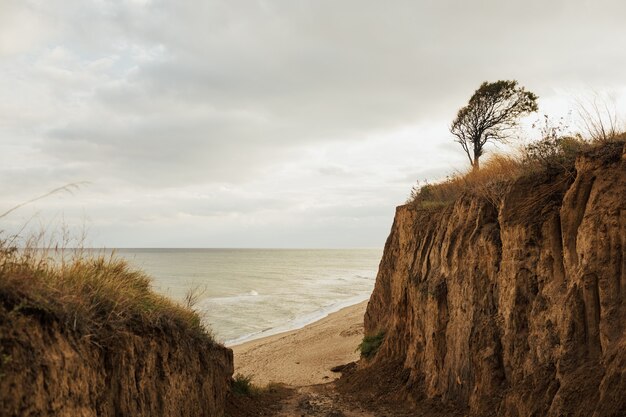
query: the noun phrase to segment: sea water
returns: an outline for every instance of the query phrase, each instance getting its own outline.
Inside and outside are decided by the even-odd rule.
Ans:
[[[378,249],[317,249],[313,250],[251,249],[120,249],[115,252],[153,277],[153,286],[155,290],[178,301],[183,301],[188,290],[196,288],[200,296],[194,308],[198,311],[217,339],[227,345],[231,345],[301,327],[342,308],[368,299],[372,291],[382,250]]]

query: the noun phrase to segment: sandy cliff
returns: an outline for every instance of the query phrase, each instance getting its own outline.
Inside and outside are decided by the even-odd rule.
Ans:
[[[377,389],[415,401],[428,400],[454,404],[474,415],[523,416],[626,416],[626,181],[626,158],[622,144],[611,144],[577,159],[575,172],[569,174],[555,170],[522,178],[513,184],[497,207],[478,197],[464,196],[448,207],[427,210],[408,205],[399,207],[385,249],[374,290],[365,315],[365,333],[385,332],[385,340],[373,360],[361,363],[360,370],[345,381],[346,386],[372,390],[372,375],[377,375]]]
[[[0,303],[0,335],[2,362],[0,369],[0,416],[65,416],[69,417],[118,416],[222,416],[230,377],[233,371],[232,351],[214,343],[205,337],[192,337],[182,329],[146,328],[141,331],[116,331],[108,341],[96,340],[88,335],[78,335],[46,312]]]

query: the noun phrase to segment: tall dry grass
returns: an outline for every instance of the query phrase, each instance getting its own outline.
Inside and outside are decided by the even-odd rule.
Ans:
[[[615,100],[605,94],[594,93],[593,95],[584,99],[577,100],[577,110],[579,123],[581,130],[580,136],[585,138],[591,142],[599,142],[604,143],[614,141],[624,136],[624,130],[626,126],[618,113],[617,107]]]
[[[416,205],[423,208],[441,207],[452,203],[463,195],[472,195],[487,199],[494,206],[498,207],[510,186],[521,177],[535,175],[549,171],[563,173],[565,177],[574,175],[576,158],[583,153],[590,152],[596,149],[604,147],[611,143],[626,141],[626,132],[614,132],[610,137],[592,138],[583,138],[582,135],[570,136],[547,135],[542,139],[525,146],[510,154],[493,154],[481,165],[481,169],[477,171],[470,169],[463,172],[458,172],[441,181],[434,183],[422,182],[413,187],[407,203]]]
[[[470,169],[464,172],[458,172],[449,176],[444,180],[433,184],[425,183],[419,184],[412,189],[408,202],[426,208],[444,206],[456,201],[462,194],[470,194],[479,195],[487,199],[496,206],[506,191],[508,184],[521,175],[524,169],[524,165],[521,158],[512,155],[494,154],[477,171]]]
[[[133,268],[124,260],[118,258],[113,254],[107,255],[86,250],[64,250],[52,247],[43,249],[37,245],[38,239],[29,239],[23,247],[10,244],[14,239],[0,239],[0,305],[11,314],[24,314],[38,317],[42,320],[56,320],[66,328],[99,345],[112,341],[124,332],[176,331],[192,338],[213,339],[196,312],[154,292],[151,288],[151,278],[141,271]]]

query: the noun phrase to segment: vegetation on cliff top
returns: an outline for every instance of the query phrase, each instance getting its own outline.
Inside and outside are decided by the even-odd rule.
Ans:
[[[545,114],[542,122],[536,121],[532,126],[539,129],[541,139],[518,148],[516,152],[508,154],[493,154],[486,164],[479,166],[479,159],[484,153],[484,146],[490,142],[508,143],[514,130],[519,124],[519,118],[538,110],[536,95],[519,86],[517,81],[499,81],[492,83],[484,82],[475,92],[466,106],[460,109],[450,128],[455,141],[461,145],[469,159],[471,168],[465,171],[459,171],[436,183],[418,182],[412,189],[407,203],[423,208],[434,208],[448,205],[464,194],[478,196],[489,200],[494,206],[498,206],[510,185],[519,178],[557,172],[574,173],[576,158],[580,155],[604,148],[613,143],[626,143],[626,126],[620,123],[616,110],[611,108],[606,98],[596,95],[586,102],[578,101],[577,106],[579,132],[571,132],[562,117],[556,124]]]
[[[588,127],[588,134],[563,134],[563,128],[559,126],[552,126],[545,115],[544,125],[541,129],[542,139],[521,147],[517,152],[509,154],[494,154],[481,166],[480,170],[472,169],[455,173],[436,183],[419,182],[412,189],[407,203],[423,208],[434,208],[448,205],[464,194],[477,195],[490,201],[494,206],[498,206],[508,187],[515,181],[522,177],[550,172],[574,172],[576,159],[579,155],[615,145],[620,146],[626,141],[626,132],[621,132],[613,126],[613,120],[610,127],[605,126],[600,118],[583,118]]]
[[[204,326],[199,315],[188,306],[182,306],[152,291],[149,277],[141,271],[132,268],[127,262],[112,255],[95,255],[79,250],[66,251],[38,249],[34,243],[19,249],[5,239],[0,241],[0,300],[2,308],[10,313],[36,316],[43,320],[59,321],[66,329],[74,332],[98,345],[102,345],[114,340],[122,332],[131,331],[139,333],[156,331],[181,333],[188,337],[212,341],[210,333]]]

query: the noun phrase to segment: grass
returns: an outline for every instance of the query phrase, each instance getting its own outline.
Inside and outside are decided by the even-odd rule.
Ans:
[[[381,345],[384,340],[385,332],[381,331],[374,335],[368,335],[364,336],[363,340],[358,346],[357,350],[361,352],[361,356],[362,356],[368,359],[374,357]]]
[[[252,382],[253,378],[253,375],[245,375],[238,372],[233,378],[231,382],[231,389],[234,394],[242,396],[247,396],[249,397],[267,393],[274,393],[284,388],[284,385],[279,383],[271,382],[265,386],[261,387],[256,385]]]
[[[479,171],[475,171],[470,169],[464,172],[458,172],[437,183],[419,182],[411,191],[407,204],[411,204],[424,209],[434,209],[448,206],[464,195],[478,196],[487,200],[496,207],[498,207],[511,184],[521,177],[535,175],[546,172],[562,172],[574,174],[576,156],[604,147],[611,143],[622,143],[626,141],[626,133],[614,133],[609,138],[584,140],[580,135],[574,136],[563,136],[549,135],[520,149],[515,154],[493,154],[482,165]]]
[[[258,390],[252,383],[252,375],[245,375],[238,373],[233,378],[231,386],[233,393],[239,395],[251,396]]]
[[[42,320],[56,320],[67,329],[100,345],[109,342],[124,332],[168,331],[212,341],[210,333],[203,325],[200,318],[196,312],[152,291],[151,278],[141,271],[133,268],[124,260],[114,256],[92,255],[84,251],[71,251],[71,256],[54,249],[39,249],[31,242],[24,248],[12,247],[12,241],[0,240],[0,304],[8,313],[35,316]]]
[[[482,166],[478,171],[469,170],[465,172],[460,172],[449,176],[443,181],[433,184],[426,183],[420,184],[413,188],[408,202],[424,208],[436,208],[445,206],[455,201],[464,193],[469,193],[481,195],[495,203],[504,195],[506,185],[519,176],[522,170],[522,164],[519,158],[506,155],[492,155]]]

